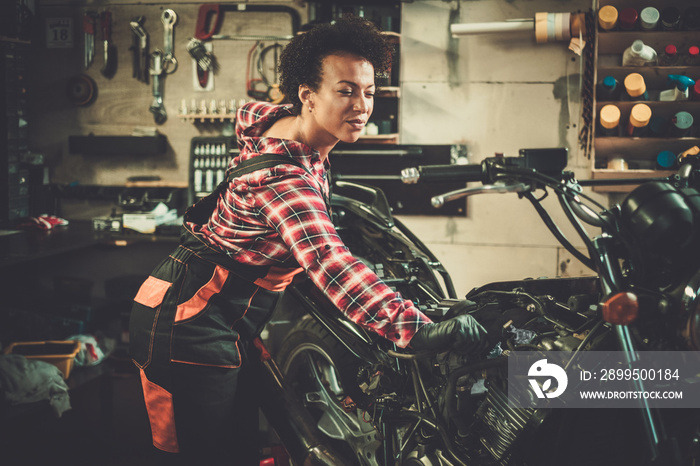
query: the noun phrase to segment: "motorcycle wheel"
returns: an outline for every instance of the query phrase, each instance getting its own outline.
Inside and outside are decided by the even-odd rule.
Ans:
[[[363,411],[358,408],[345,410],[340,403],[350,395],[343,387],[342,380],[346,380],[348,385],[352,382],[361,361],[347,351],[314,318],[304,318],[295,326],[285,338],[279,348],[277,362],[286,379],[309,412],[317,422],[317,427],[330,441],[331,446],[347,458],[355,460],[354,465],[363,466],[379,466],[376,455],[381,443],[380,437],[372,424],[363,420]]]

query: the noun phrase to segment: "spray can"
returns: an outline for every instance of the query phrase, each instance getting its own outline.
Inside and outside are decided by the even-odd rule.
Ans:
[[[618,22],[620,30],[625,31],[632,31],[636,29],[638,23],[639,15],[636,9],[632,7],[628,7],[621,10],[619,14]]]
[[[650,6],[642,9],[639,16],[641,30],[646,31],[652,31],[657,29],[660,18],[660,14],[658,9]]]
[[[675,114],[671,119],[672,125],[671,129],[672,131],[672,136],[677,138],[688,137],[692,137],[692,129],[694,121],[693,116],[688,112],[684,111],[680,111]]]
[[[668,133],[670,122],[669,118],[659,115],[653,115],[650,120],[648,127],[648,136],[658,138],[666,137]]]
[[[618,16],[618,11],[615,7],[610,5],[606,5],[599,9],[598,14],[598,21],[599,27],[601,31],[611,31],[615,30],[617,26]]]
[[[682,29],[690,31],[696,31],[700,30],[700,7],[695,6],[691,6],[686,9],[683,14],[682,19]]]
[[[631,73],[626,76],[624,81],[625,91],[622,95],[625,100],[638,101],[644,101],[648,100],[648,93],[646,87],[645,81],[642,75],[638,73]]]
[[[651,109],[647,104],[640,103],[632,107],[627,128],[627,135],[633,137],[642,137],[647,134],[648,126],[652,113]]]
[[[656,158],[656,168],[660,170],[671,170],[675,168],[676,164],[677,158],[676,154],[669,150],[664,150],[659,153]]]
[[[662,30],[668,31],[679,30],[681,25],[681,19],[680,10],[675,7],[672,6],[664,8],[661,12],[661,24]]]
[[[609,104],[602,107],[599,114],[599,127],[601,136],[620,136],[620,126],[619,126],[621,111],[615,104]]]

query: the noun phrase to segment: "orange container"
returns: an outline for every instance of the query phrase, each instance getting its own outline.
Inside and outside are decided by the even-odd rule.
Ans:
[[[65,341],[45,341],[23,342],[16,342],[11,344],[4,350],[4,354],[14,354],[21,355],[29,359],[38,359],[49,363],[59,368],[63,374],[65,380],[68,378],[73,366],[75,357],[79,351],[81,346],[80,342],[76,340],[69,340]]]

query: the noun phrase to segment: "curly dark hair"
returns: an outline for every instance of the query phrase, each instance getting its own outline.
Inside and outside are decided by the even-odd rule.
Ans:
[[[293,106],[293,113],[298,115],[303,107],[298,95],[299,85],[306,85],[315,92],[322,81],[322,60],[329,55],[340,52],[355,54],[367,60],[373,65],[376,77],[385,76],[391,65],[392,45],[373,23],[357,16],[346,16],[334,22],[316,25],[307,32],[295,36],[281,53],[278,69],[280,76],[280,89]]]

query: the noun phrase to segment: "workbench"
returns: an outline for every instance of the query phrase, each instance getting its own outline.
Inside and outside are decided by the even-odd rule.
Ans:
[[[131,293],[159,261],[166,257],[177,245],[178,237],[135,234],[110,234],[93,232],[91,221],[71,221],[68,225],[46,232],[34,230],[0,234],[0,325],[0,342],[3,347],[13,341],[31,341],[67,338],[74,328],[61,324],[75,319],[64,318],[67,311],[91,310],[84,333],[95,331],[110,334],[118,340],[128,328]],[[67,381],[72,408],[57,419],[47,401],[0,409],[0,448],[3,464],[46,464],[43,460],[56,464],[100,464],[104,455],[117,444],[133,437],[146,443],[140,448],[148,448],[148,423],[140,392],[138,373],[128,359],[125,341],[118,341],[118,351],[94,367],[74,367]],[[67,283],[69,290],[56,288]],[[112,455],[122,454],[113,450]]]

